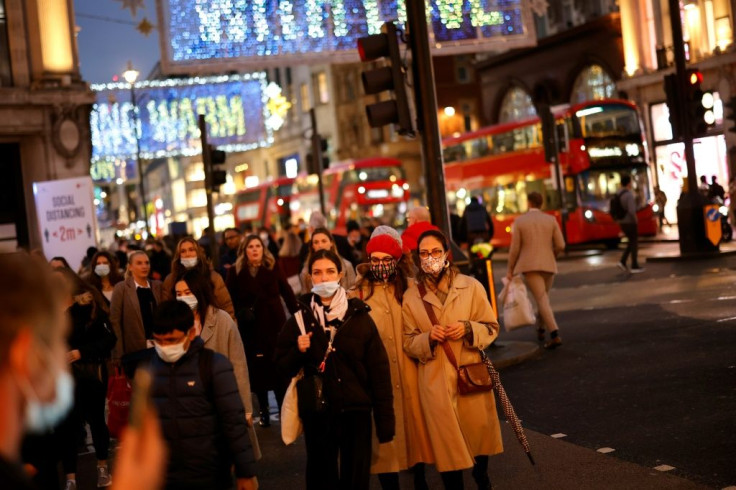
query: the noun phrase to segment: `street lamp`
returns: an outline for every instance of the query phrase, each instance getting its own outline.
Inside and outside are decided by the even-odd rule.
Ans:
[[[144,178],[143,170],[140,155],[140,139],[138,109],[135,88],[135,84],[140,73],[134,69],[131,61],[128,61],[126,70],[123,73],[123,77],[130,86],[131,97],[131,101],[133,108],[133,113],[134,129],[136,144],[136,163],[139,180],[139,191],[141,198],[141,202],[145,224],[146,237],[150,236],[150,232],[148,216],[146,205]]]

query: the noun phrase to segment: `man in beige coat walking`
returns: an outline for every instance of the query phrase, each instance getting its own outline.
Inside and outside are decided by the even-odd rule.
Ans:
[[[557,272],[556,256],[566,248],[563,236],[555,218],[541,211],[543,199],[539,192],[532,192],[528,195],[529,211],[515,220],[512,229],[512,240],[509,253],[507,277],[510,281],[514,274],[523,273],[527,284],[537,303],[539,312],[538,329],[538,337],[541,342],[545,339],[545,326],[550,334],[550,340],[544,344],[545,349],[553,349],[563,344],[558,333],[558,327],[551,308],[548,294],[553,282],[554,276]]]

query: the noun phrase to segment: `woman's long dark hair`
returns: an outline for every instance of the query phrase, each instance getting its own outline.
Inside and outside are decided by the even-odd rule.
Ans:
[[[184,271],[174,282],[174,288],[179,281],[184,281],[193,295],[197,298],[198,303],[197,310],[200,319],[200,323],[204,325],[207,312],[210,306],[219,308],[215,298],[212,284],[208,274],[205,278],[197,268],[193,268]],[[176,291],[174,290],[174,297],[176,297]]]
[[[426,282],[438,283],[447,275],[451,284],[459,271],[455,265],[450,261],[449,256],[447,259],[449,266],[445,268],[435,278],[433,275],[425,273],[421,267],[421,263],[418,264],[418,271],[416,275],[417,281]],[[439,230],[430,229],[422,233],[417,240],[416,256],[418,261],[421,262],[419,258],[419,248],[422,242],[425,238],[432,237],[441,242],[444,252],[449,252],[449,243],[445,235]]]
[[[71,295],[74,299],[76,303],[83,306],[87,304],[91,304],[91,311],[89,320],[87,326],[91,325],[95,321],[101,316],[106,317],[105,308],[106,304],[104,298],[100,292],[85,281],[71,269],[61,268],[55,270],[55,273],[62,275]],[[92,296],[92,301],[88,303],[81,301],[82,297],[86,293]]]
[[[406,256],[402,256],[396,263],[396,271],[393,279],[387,282],[394,286],[394,295],[399,304],[403,304],[403,296],[408,287],[409,282],[412,272],[411,267],[408,262]],[[364,275],[359,279],[355,285],[355,290],[360,291],[365,287],[368,291],[367,295],[360,299],[366,301],[373,295],[376,283],[384,282],[374,276],[369,262],[367,265],[368,269]],[[358,267],[365,267],[363,265]]]
[[[102,280],[94,271],[96,265],[99,257],[104,257],[108,260],[110,267],[110,272],[108,276],[110,283],[113,287],[118,283],[125,280],[119,270],[119,266],[117,258],[107,251],[98,251],[93,257],[90,262],[90,273],[86,281],[97,289],[97,290],[102,291]]]

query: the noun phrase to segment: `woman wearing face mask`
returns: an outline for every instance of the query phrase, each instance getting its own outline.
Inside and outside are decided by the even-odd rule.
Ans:
[[[340,284],[343,273],[343,261],[330,250],[321,250],[312,254],[307,265],[314,285],[311,293],[300,296],[300,309],[307,335],[302,334],[295,317],[290,318],[279,335],[276,357],[279,369],[292,378],[303,368],[306,376],[322,372],[328,408],[324,412],[312,414],[300,414],[303,423],[307,456],[306,485],[307,490],[325,490],[342,489],[365,490],[369,488],[372,435],[371,411],[379,444],[387,444],[393,439],[395,427],[390,369],[386,351],[366,304],[357,298],[349,299]]]
[[[107,463],[110,437],[105,418],[105,402],[107,387],[107,372],[105,364],[110,357],[110,352],[116,340],[104,310],[93,298],[89,286],[70,270],[60,269],[55,273],[60,276],[68,291],[66,298],[67,313],[71,321],[71,331],[68,339],[69,349],[67,359],[71,366],[75,384],[74,395],[74,408],[59,428],[57,433],[62,450],[62,460],[66,481],[65,490],[76,490],[77,444],[78,435],[85,422],[89,423],[97,460],[97,487],[103,487],[112,484]]]
[[[424,414],[437,469],[441,474],[445,489],[463,489],[462,469],[472,468],[472,475],[480,490],[491,488],[488,472],[488,456],[503,452],[499,423],[492,391],[462,395],[458,394],[456,370],[445,349],[449,346],[458,366],[481,362],[480,350],[487,348],[498,335],[499,326],[482,285],[474,279],[461,274],[448,260],[448,241],[440,231],[431,230],[423,233],[418,239],[417,252],[420,262],[420,271],[416,278],[417,286],[409,289],[404,296],[403,309],[404,331],[404,349],[410,356],[419,360],[418,371],[419,401]],[[425,305],[426,301],[440,324],[433,325]]]
[[[109,308],[112,298],[113,291],[116,284],[124,280],[119,270],[117,260],[113,255],[106,251],[99,251],[93,257],[90,263],[90,273],[85,277],[86,281],[90,284],[102,294],[106,301],[106,310],[109,314]]]
[[[163,280],[163,300],[175,299],[174,286],[177,278],[181,276],[187,269],[194,269],[204,276],[210,279],[213,288],[216,305],[227,312],[235,320],[235,312],[230,294],[222,276],[212,268],[204,251],[192,237],[185,237],[178,242],[171,266],[171,273]]]
[[[246,419],[251,423],[253,410],[248,368],[242,340],[236,325],[230,316],[223,310],[216,307],[212,287],[208,279],[204,277],[195,269],[188,269],[175,284],[176,299],[187,304],[191,308],[194,315],[194,323],[196,334],[202,338],[205,347],[222,354],[232,363],[240,395],[246,410]]]
[[[369,262],[358,266],[359,280],[349,296],[361,298],[371,308],[370,315],[376,326],[388,355],[393,389],[393,404],[396,421],[396,434],[392,443],[379,445],[374,437],[371,473],[377,474],[383,490],[399,489],[399,470],[413,469],[416,489],[428,489],[424,473],[424,463],[433,463],[434,459],[422,411],[419,403],[416,362],[403,351],[402,301],[409,284],[410,268],[402,253],[402,244],[398,233],[390,227],[380,226],[374,232],[366,247]]]
[[[263,226],[258,229],[258,235],[263,243],[265,244],[266,248],[272,255],[277,261],[279,254],[279,244],[275,241],[271,232],[267,227]]]
[[[303,269],[301,273],[300,278],[302,285],[302,291],[310,291],[312,288],[311,276],[307,266],[312,255],[320,250],[329,250],[339,257],[343,265],[342,269],[344,273],[341,277],[340,284],[344,289],[349,290],[355,284],[356,276],[353,266],[350,262],[339,255],[334,239],[329,231],[325,228],[317,228],[312,233],[309,244],[309,252]]]
[[[273,360],[273,356],[279,329],[287,319],[280,299],[282,298],[291,313],[297,310],[296,299],[287,281],[275,266],[275,260],[257,235],[249,235],[241,242],[235,266],[229,270],[227,282],[238,312],[238,327],[244,343],[250,376],[251,388],[258,398],[260,413],[259,426],[270,427],[268,391],[274,391],[279,410],[289,381],[277,375]]]
[[[115,334],[118,340],[113,350],[112,358],[116,361],[121,359],[123,355],[143,350],[152,346],[152,337],[153,315],[156,305],[162,301],[162,285],[160,281],[149,279],[150,269],[150,264],[148,256],[143,250],[133,251],[129,256],[125,280],[114,287],[110,309],[110,319]]]

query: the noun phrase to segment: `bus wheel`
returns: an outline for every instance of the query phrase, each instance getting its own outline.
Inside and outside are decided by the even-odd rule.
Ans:
[[[616,238],[614,239],[610,239],[605,241],[604,243],[607,249],[612,250],[617,249],[620,241],[620,238]]]

